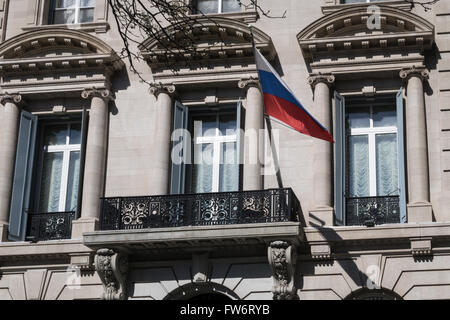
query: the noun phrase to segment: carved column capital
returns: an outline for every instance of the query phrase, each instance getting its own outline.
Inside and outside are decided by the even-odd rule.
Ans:
[[[152,83],[151,85],[150,83],[150,93],[156,97],[157,99],[159,95],[159,94],[164,93],[171,95],[175,94],[176,89],[175,85],[171,84],[156,83]]]
[[[242,89],[248,90],[249,88],[254,87],[259,88],[259,80],[255,78],[251,77],[249,78],[244,78],[240,80],[239,79],[238,86],[241,90]]]
[[[416,67],[414,66],[410,68],[403,68],[400,72],[399,74],[401,78],[407,81],[412,77],[414,76],[419,78],[423,81],[429,79],[429,72],[427,68],[423,67]]]
[[[103,284],[104,287],[103,300],[122,300],[126,299],[126,278],[128,270],[128,258],[120,253],[110,249],[99,249],[96,254],[95,259],[95,268]]]
[[[310,74],[310,76],[308,78],[308,82],[310,86],[314,89],[317,84],[320,83],[324,83],[330,87],[331,87],[334,85],[335,81],[335,76],[331,74],[325,74],[317,73],[315,74]]]
[[[90,89],[85,89],[81,94],[82,98],[87,99],[91,98],[96,97],[100,98],[106,101],[112,100],[114,99],[110,90],[106,89],[99,89],[94,88]]]
[[[273,241],[268,248],[268,258],[271,269],[274,282],[274,285],[272,289],[274,300],[298,300],[297,290],[295,284],[295,270],[297,257],[296,248],[287,242],[283,241]]]
[[[4,105],[7,103],[12,103],[16,105],[19,105],[22,101],[22,96],[19,94],[13,94],[3,93],[5,94],[0,94],[0,104]]]

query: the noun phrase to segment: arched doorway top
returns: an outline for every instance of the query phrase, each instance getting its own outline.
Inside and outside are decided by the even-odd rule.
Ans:
[[[220,284],[215,283],[211,282],[205,283],[190,283],[182,286],[176,289],[167,295],[163,300],[194,300],[198,299],[213,300],[240,300],[239,296],[230,289]]]

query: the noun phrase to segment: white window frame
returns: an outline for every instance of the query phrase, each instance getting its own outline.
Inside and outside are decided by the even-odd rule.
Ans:
[[[216,0],[218,3],[218,12],[215,13],[219,14],[226,13],[231,13],[229,12],[223,12],[223,0]],[[198,2],[195,4],[197,4],[197,8],[194,8],[198,11],[199,11],[198,6]],[[208,13],[211,14],[216,14],[214,13]],[[242,12],[242,9],[241,10]]]
[[[63,153],[63,157],[62,174],[61,180],[59,201],[58,212],[66,212],[66,205],[68,186],[68,181],[70,161],[71,152],[81,152],[81,144],[70,144],[70,129],[72,124],[79,124],[79,122],[63,122],[61,123],[54,123],[48,124],[44,126],[44,140],[45,138],[45,128],[53,126],[60,124],[67,124],[66,139],[66,143],[63,145],[44,145],[43,158],[44,160],[45,154],[50,153]],[[39,192],[38,198],[39,209],[40,211],[41,192]],[[42,180],[41,183],[41,188],[42,186]]]
[[[373,115],[373,111],[374,105],[368,105],[369,109],[369,127],[363,128],[350,128],[348,135],[353,136],[359,136],[368,135],[369,161],[369,182],[370,196],[373,197],[379,196],[377,194],[377,185],[376,144],[376,135],[385,134],[396,134],[396,138],[398,139],[398,130],[397,126],[374,127]],[[355,109],[359,107],[349,107],[348,110]],[[347,142],[346,148],[349,147]],[[396,152],[400,152],[399,150]]]
[[[69,24],[82,24],[79,20],[80,16],[80,11],[83,9],[93,9],[95,13],[95,0],[93,6],[81,6],[81,0],[75,0],[75,6],[73,7],[59,8],[54,7],[52,14],[53,16],[52,20],[54,23],[54,18],[55,12],[60,11],[75,10],[75,15],[74,22],[72,23],[66,23]],[[95,18],[95,16],[94,15],[93,20],[93,21],[86,22],[84,23],[89,23],[94,22]]]
[[[211,192],[219,192],[220,184],[220,166],[223,161],[223,144],[228,143],[237,143],[238,139],[237,134],[229,135],[222,135],[220,128],[220,113],[216,113],[216,121],[215,136],[198,136],[194,125],[194,148],[199,147],[203,144],[213,144],[213,167],[212,188]],[[239,146],[236,147],[239,148]]]

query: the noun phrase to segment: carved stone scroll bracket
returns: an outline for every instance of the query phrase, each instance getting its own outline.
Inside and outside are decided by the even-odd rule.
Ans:
[[[255,87],[259,89],[259,84],[260,86],[259,80],[256,78],[250,77],[248,78],[242,79],[238,81],[238,87],[241,89],[247,90],[252,87]]]
[[[95,97],[98,97],[105,100],[105,101],[114,100],[114,98],[110,90],[106,89],[98,89],[95,88],[91,89],[85,89],[81,94],[82,98],[87,99]]]
[[[295,283],[295,271],[297,256],[296,247],[285,241],[273,241],[268,248],[268,258],[272,273],[274,284],[272,290],[274,300],[299,300]]]
[[[95,259],[95,268],[103,284],[104,287],[103,300],[126,300],[126,278],[128,270],[128,260],[127,256],[110,249],[99,249],[96,254]]]
[[[334,85],[335,81],[335,76],[331,74],[328,74],[317,73],[313,74],[309,74],[311,75],[308,77],[308,82],[310,86],[314,89],[318,83],[324,83],[330,87],[331,87]]]
[[[414,76],[418,77],[423,81],[430,79],[429,78],[429,71],[424,67],[416,67],[414,66],[410,68],[405,68],[401,70],[399,74],[401,78],[407,81],[412,77]]]
[[[175,85],[171,84],[156,83],[152,83],[151,85],[150,83],[150,89],[149,89],[151,94],[158,98],[159,94],[164,93],[171,95],[171,96],[175,94],[176,93],[176,89]]]

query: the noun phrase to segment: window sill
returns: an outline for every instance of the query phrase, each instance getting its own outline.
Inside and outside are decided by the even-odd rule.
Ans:
[[[381,5],[388,6],[396,8],[407,11],[411,11],[411,5],[407,3],[404,2],[406,1],[392,1],[386,2],[380,1],[382,2],[362,3],[342,4],[330,5],[326,5],[321,7],[322,9],[322,14],[327,15],[337,11],[357,6],[367,6],[367,7],[375,5]]]
[[[45,25],[35,26],[23,27],[22,30],[25,31],[43,30],[56,28],[63,29],[79,30],[87,32],[104,33],[108,31],[110,27],[108,22],[91,22],[93,23],[71,24],[57,24]]]
[[[224,13],[204,14],[205,15],[198,14],[194,14],[190,15],[190,17],[195,18],[199,18],[203,16],[210,18],[220,17],[225,18],[242,21],[243,22],[248,23],[252,23],[256,22],[259,17],[259,16],[256,10],[251,10],[253,11],[236,12],[232,13]]]

